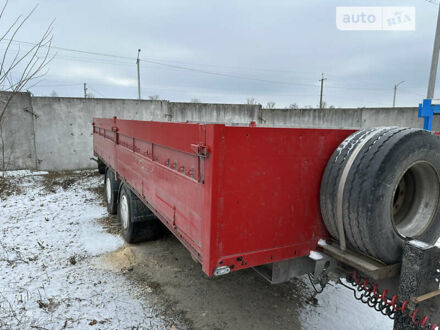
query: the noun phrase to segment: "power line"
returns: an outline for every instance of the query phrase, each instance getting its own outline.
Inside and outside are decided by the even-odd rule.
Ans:
[[[298,83],[294,83],[281,81],[262,79],[230,74],[211,71],[196,69],[185,66],[169,64],[161,62],[139,58],[140,61],[161,66],[168,67],[176,69],[185,70],[205,74],[237,79],[255,81],[269,83],[286,85],[297,86],[312,86],[316,87],[316,84]],[[128,57],[109,54],[104,53],[92,52],[61,47],[51,46],[51,48],[59,50],[99,56],[109,57],[123,59],[128,59],[136,61],[135,58]],[[34,43],[16,40],[12,41],[16,43],[21,43],[31,45],[35,45]]]
[[[62,87],[79,86],[83,86],[83,83],[73,83],[66,81],[59,80],[45,79],[45,80],[53,82],[57,82],[60,84],[48,84],[38,85],[38,87]],[[294,97],[301,96],[312,96],[316,94],[312,93],[307,93],[296,91],[298,92],[292,91],[294,92],[270,92],[270,95],[285,96],[290,96]],[[161,87],[153,85],[153,86],[147,88],[153,90],[169,91],[182,93],[183,92],[187,92],[190,88],[179,88]],[[106,97],[96,89],[96,86],[115,86],[111,83],[106,83],[101,82],[97,83],[94,83],[92,87],[88,82],[86,87],[93,90],[98,94],[104,97]],[[378,91],[384,93],[384,94],[389,93],[390,88],[382,88],[378,89],[366,89],[367,91],[369,90],[377,92]],[[406,91],[404,93],[416,95],[420,97],[425,96],[420,93],[413,92],[409,91],[410,88],[406,87],[401,89]],[[323,93],[323,97],[329,95],[337,95],[339,94],[329,93],[327,89],[327,93]],[[330,88],[330,86],[326,85],[326,89]],[[144,91],[147,89],[143,88],[142,90]],[[416,90],[419,88],[411,88]],[[343,88],[337,88],[339,90]]]
[[[139,60],[143,62],[173,69],[182,70],[228,78],[245,80],[282,85],[291,86],[318,87],[318,84],[308,83],[298,83],[265,79],[226,73],[192,68],[182,65],[171,64],[158,61],[139,58]],[[100,59],[87,58],[85,59],[63,55],[57,55],[57,57],[74,60],[95,63],[100,63],[117,64],[130,65],[137,60],[135,58],[105,53],[88,51],[55,46],[51,46],[52,49],[63,51],[96,56],[100,56],[109,58],[129,60],[134,62],[116,61],[107,61]],[[383,91],[388,90],[388,88],[366,87],[347,87],[335,85],[327,85],[326,88],[332,89],[355,90],[368,90]],[[35,43],[17,40],[11,40],[15,43],[24,44],[34,46]],[[43,87],[44,85],[39,85],[39,87]],[[216,66],[215,64],[210,66]]]
[[[292,83],[288,82],[271,80],[248,77],[231,74],[221,73],[212,71],[200,70],[177,65],[168,64],[152,61],[141,59],[141,61],[168,67],[190,71],[206,74],[219,76],[223,77],[239,79],[255,81],[262,82],[278,84],[284,85],[299,86],[312,86],[316,87],[316,84],[298,83]]]
[[[103,97],[107,97],[106,96],[94,88],[89,85],[88,86],[89,90],[90,89],[96,93]]]
[[[82,83],[74,83],[70,84],[57,84],[41,85],[39,83],[38,87],[69,87],[83,85]]]
[[[72,52],[91,55],[107,57],[123,59],[135,60],[135,58],[133,58],[125,56],[121,56],[112,54],[108,54],[104,53],[87,51],[74,49],[70,48],[60,47],[52,45],[51,44],[50,48],[53,49],[64,51]],[[32,46],[38,45],[35,43],[24,41],[18,40],[2,39],[6,41],[11,41],[15,43],[26,44]]]
[[[131,57],[99,52],[95,52],[75,49],[55,46],[51,45],[51,49],[54,49],[64,51],[90,55],[107,57],[121,59],[126,59],[132,61],[136,61],[136,57]],[[245,67],[241,66],[232,66],[213,64],[190,63],[186,62],[174,61],[174,63],[179,63],[183,65],[202,66],[208,66],[228,68],[237,69],[237,68],[241,69]],[[254,70],[259,70],[277,72],[288,72],[306,74],[311,74],[308,72],[302,72],[294,70],[275,69],[263,68],[253,68],[247,67],[247,69]],[[167,65],[166,63],[160,62],[164,60],[150,57],[145,58],[140,60],[142,61],[149,62],[160,65]],[[35,46],[36,44],[31,42],[16,40],[12,40],[12,42],[17,43],[26,44],[31,46]],[[9,39],[2,39],[6,41],[9,41]]]

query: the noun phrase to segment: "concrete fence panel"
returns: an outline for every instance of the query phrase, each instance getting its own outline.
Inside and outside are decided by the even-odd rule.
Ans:
[[[31,97],[29,93],[19,93],[13,99],[9,106],[3,125],[3,135],[5,143],[5,164],[8,169],[19,169],[23,168],[49,170],[64,170],[90,168],[97,165],[89,159],[93,156],[92,135],[92,117],[105,117],[110,118],[116,115],[119,119],[131,119],[176,122],[204,122],[248,125],[252,120],[259,126],[269,126],[313,128],[346,128],[357,129],[378,126],[394,126],[423,127],[423,120],[417,117],[417,108],[369,108],[335,109],[262,109],[260,105],[187,103],[147,100],[66,98],[62,97]],[[0,92],[0,102],[4,102],[10,94],[6,92]],[[440,130],[440,120],[434,120],[434,130]]]
[[[36,148],[34,134],[34,127],[33,123],[36,119],[31,106],[31,97],[29,93],[20,93],[13,96],[11,93],[0,93],[0,111],[3,110],[10,97],[12,98],[9,102],[3,119],[0,126],[0,170],[35,168],[37,167]]]

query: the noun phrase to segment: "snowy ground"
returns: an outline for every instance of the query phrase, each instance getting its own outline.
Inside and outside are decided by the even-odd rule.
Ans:
[[[37,328],[44,329],[79,328],[121,329],[132,328],[159,329],[181,329],[193,326],[178,318],[174,318],[155,302],[153,290],[138,290],[122,272],[115,272],[96,265],[101,260],[97,256],[120,249],[124,244],[119,236],[103,230],[99,220],[108,214],[95,191],[103,179],[93,171],[73,172],[66,176],[59,176],[42,172],[17,171],[0,180],[0,328]],[[317,304],[301,304],[298,311],[301,327],[305,329],[392,329],[392,321],[353,299],[352,293],[340,286],[330,287],[317,297]],[[305,292],[311,292],[310,285],[304,280],[300,279]],[[218,285],[228,284],[219,280]],[[299,294],[292,299],[301,298]],[[198,285],[203,284],[201,279]]]
[[[94,256],[117,249],[123,245],[122,238],[104,232],[96,220],[106,215],[106,210],[99,202],[96,194],[87,188],[94,188],[101,184],[102,178],[94,172],[73,173],[70,179],[50,178],[46,175],[32,175],[29,171],[14,172],[15,176],[7,178],[8,182],[12,182],[18,186],[2,187],[10,196],[0,196],[0,328],[43,328],[50,329],[94,327],[99,328],[171,328],[180,324],[166,318],[145,299],[134,298],[139,294],[126,282],[124,275],[102,270],[93,265]]]

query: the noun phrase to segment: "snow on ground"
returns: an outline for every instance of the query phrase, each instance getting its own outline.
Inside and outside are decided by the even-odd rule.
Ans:
[[[22,170],[16,170],[12,171],[4,171],[6,172],[0,171],[0,176],[3,177],[15,177],[17,178],[25,176],[31,176],[46,175],[49,173],[46,171],[40,171]]]
[[[0,187],[0,192],[7,192],[10,196],[0,196],[0,328],[39,328],[50,329],[95,327],[100,328],[128,328],[132,327],[154,329],[172,328],[177,323],[167,318],[146,300],[134,298],[137,294],[125,279],[123,274],[98,269],[91,264],[94,256],[117,249],[124,244],[120,237],[106,233],[95,220],[106,216],[106,209],[100,205],[98,198],[90,189],[98,186],[103,179],[91,170],[77,173],[67,181],[50,177],[47,172],[35,173],[28,171],[15,171],[0,181],[4,185],[6,180],[17,183],[18,187]]]
[[[101,204],[99,198],[92,190],[101,185],[102,177],[93,171],[74,171],[68,176],[56,177],[46,172],[15,171],[6,173],[6,178],[0,178],[0,328],[40,328],[51,329],[92,327],[110,329],[124,329],[133,327],[150,329],[179,328],[185,327],[179,321],[173,320],[149,301],[148,294],[135,288],[122,273],[116,273],[96,266],[96,256],[116,250],[124,245],[120,236],[107,233],[96,220],[107,216],[107,211]],[[302,326],[306,329],[392,329],[392,321],[365,305],[355,300],[351,291],[339,285],[335,286],[330,285],[320,294],[316,296],[317,304],[306,304],[299,313]],[[308,285],[308,280],[303,277],[302,281]],[[14,184],[5,186],[6,181]]]
[[[340,285],[331,284],[326,287],[324,291],[316,296],[317,302],[317,306],[309,305],[305,305],[305,309],[300,312],[300,319],[304,329],[335,329],[368,330],[393,329],[393,321],[387,317],[355,299],[352,292]],[[307,281],[304,277],[306,283]]]

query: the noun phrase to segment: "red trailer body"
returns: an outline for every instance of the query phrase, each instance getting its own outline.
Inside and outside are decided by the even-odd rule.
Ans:
[[[328,237],[320,213],[319,196],[321,178],[327,162],[331,155],[338,146],[354,130],[275,128],[228,126],[220,124],[197,124],[153,122],[94,118],[94,154],[117,174],[181,241],[201,264],[204,272],[210,277],[218,266],[229,266],[232,271],[308,255],[311,250],[315,250],[319,239]]]

